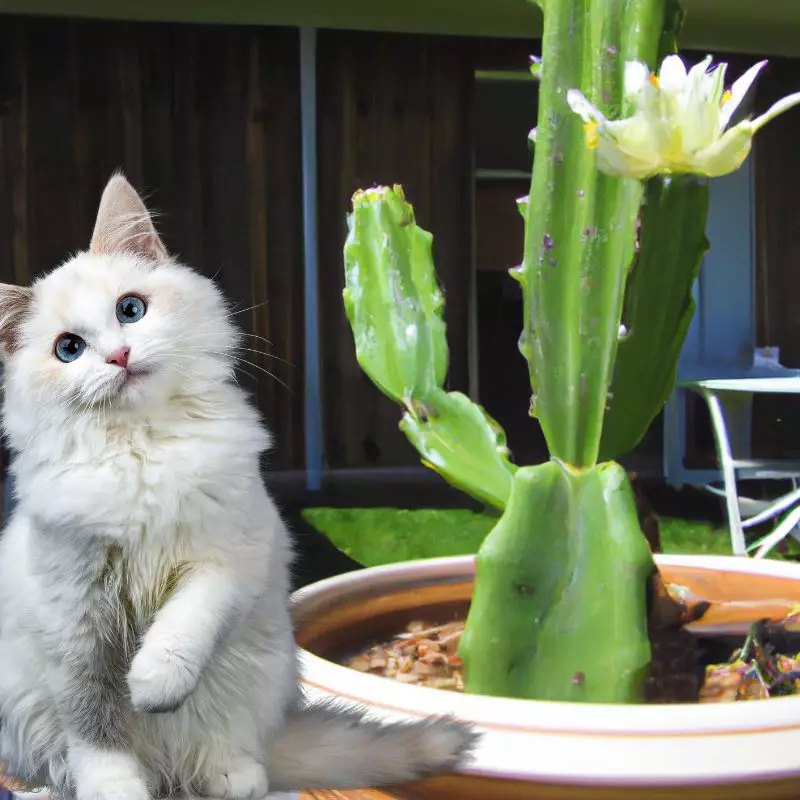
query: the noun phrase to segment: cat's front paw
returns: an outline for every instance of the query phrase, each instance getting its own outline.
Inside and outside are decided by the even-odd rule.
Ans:
[[[116,752],[78,744],[70,749],[68,758],[72,773],[72,780],[75,790],[74,795],[77,800],[151,800],[151,795],[141,773],[141,769],[133,756],[126,752]]]
[[[128,676],[128,684],[133,708],[137,711],[151,713],[164,713],[176,710],[192,692],[196,687],[200,670],[179,646],[148,647],[146,643],[133,659]]]
[[[269,791],[268,778],[263,765],[255,761],[244,758],[234,760],[220,773],[206,780],[203,790],[204,795],[215,800],[263,800]]]
[[[76,800],[151,800],[151,796],[144,782],[138,779],[124,777],[116,778],[110,777],[105,780],[92,782],[90,786],[77,787]]]

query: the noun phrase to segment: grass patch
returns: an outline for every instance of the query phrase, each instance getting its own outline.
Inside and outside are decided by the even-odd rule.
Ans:
[[[415,559],[474,554],[495,522],[495,518],[463,509],[426,509],[410,510],[390,508],[311,508],[303,511],[303,517],[339,549],[364,566],[374,566]]]
[[[355,508],[343,509],[322,507],[303,510],[304,518],[343,552],[365,566],[375,566],[414,559],[475,554],[497,518],[463,509],[430,509],[408,510],[392,508]],[[682,554],[731,555],[730,537],[727,528],[700,521],[674,518],[661,518],[662,549],[665,553]]]

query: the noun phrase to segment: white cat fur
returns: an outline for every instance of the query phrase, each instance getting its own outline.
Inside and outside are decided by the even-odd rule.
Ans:
[[[367,722],[356,708],[304,707],[299,692],[289,601],[290,540],[281,518],[261,482],[259,461],[271,440],[252,405],[233,380],[234,357],[241,337],[216,285],[168,255],[139,196],[120,173],[106,185],[90,247],[26,288],[0,285],[0,332],[5,372],[4,431],[12,451],[18,505],[0,540],[0,756],[10,773],[83,800],[139,800],[177,788],[227,800],[260,800],[269,790],[384,785],[451,769],[469,752],[475,738],[468,728],[448,719],[390,726]],[[147,300],[146,316],[132,324],[120,324],[115,314],[116,301],[129,293]],[[87,348],[77,360],[64,364],[54,356],[54,343],[65,331],[82,336]],[[128,369],[105,361],[108,355],[123,346],[130,348]]]

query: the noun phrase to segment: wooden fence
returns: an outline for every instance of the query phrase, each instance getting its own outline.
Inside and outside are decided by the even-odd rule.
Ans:
[[[240,320],[254,338],[253,366],[243,366],[242,380],[251,388],[278,441],[270,464],[278,470],[304,467],[303,399],[303,277],[299,41],[296,29],[123,23],[3,17],[0,27],[0,280],[24,283],[87,245],[100,192],[111,171],[121,166],[160,214],[159,224],[169,248],[203,273],[215,276],[241,312]],[[368,380],[357,366],[341,300],[345,215],[354,189],[379,182],[403,183],[423,225],[434,232],[434,255],[446,291],[451,363],[449,387],[466,391],[469,380],[467,343],[468,299],[475,241],[473,86],[475,69],[521,69],[536,43],[320,30],[318,42],[318,124],[321,345],[325,459],[330,468],[414,465],[418,457],[397,428],[398,410]],[[755,152],[757,179],[757,299],[760,343],[780,345],[785,364],[800,367],[800,266],[800,221],[794,200],[800,175],[796,112],[771,124],[760,136]],[[800,405],[794,398],[764,399],[757,406],[756,433],[760,446],[774,452],[800,450]],[[776,59],[765,76],[757,104],[763,108],[775,95],[800,87],[796,62]],[[519,223],[485,196],[480,213],[496,215],[483,229],[497,235]],[[520,356],[511,347],[491,348],[484,340],[477,350],[516,370]],[[698,418],[699,453],[710,455],[707,424]],[[658,456],[658,435],[643,448],[653,457]],[[751,60],[735,59],[734,75]]]
[[[296,29],[139,24],[3,17],[0,27],[0,280],[24,283],[88,244],[100,192],[112,171],[120,166],[160,214],[158,221],[168,247],[188,263],[217,280],[239,310],[244,328],[260,337],[249,356],[255,366],[244,366],[241,380],[251,386],[279,441],[271,462],[276,468],[303,466],[303,278],[298,41]]]

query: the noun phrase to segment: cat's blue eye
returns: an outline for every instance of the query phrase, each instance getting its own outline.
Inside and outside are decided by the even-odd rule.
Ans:
[[[133,323],[141,320],[147,310],[146,302],[140,297],[135,295],[128,295],[119,299],[116,308],[116,316],[120,323]]]
[[[81,356],[86,348],[86,342],[80,337],[73,334],[63,334],[56,342],[54,351],[57,358],[64,363],[68,363],[74,361]]]

